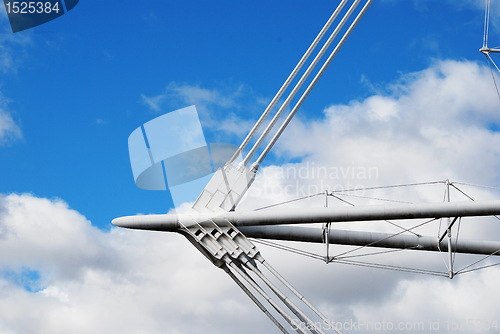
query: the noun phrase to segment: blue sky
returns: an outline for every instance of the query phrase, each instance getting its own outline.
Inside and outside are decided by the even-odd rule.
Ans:
[[[330,1],[316,1],[312,4],[297,0],[288,3],[256,1],[251,3],[226,1],[175,2],[146,1],[140,5],[132,1],[124,1],[115,7],[108,3],[84,1],[73,11],[56,20],[30,30],[10,35],[7,20],[2,21],[6,52],[13,64],[2,71],[1,84],[5,109],[9,111],[21,130],[23,138],[11,141],[0,150],[1,157],[2,193],[30,192],[38,196],[63,198],[73,208],[85,214],[95,225],[106,228],[113,217],[125,214],[163,212],[169,209],[164,194],[135,189],[129,165],[126,140],[132,129],[161,114],[189,104],[173,92],[163,102],[160,110],[153,110],[144,103],[140,96],[158,96],[173,86],[197,87],[208,92],[219,91],[235,101],[234,106],[217,106],[217,101],[210,102],[209,111],[219,117],[234,115],[246,120],[256,119],[265,104],[274,94],[333,10]],[[483,13],[471,4],[457,6],[445,1],[381,1],[373,5],[304,106],[298,117],[321,117],[320,110],[329,104],[342,103],[372,94],[374,90],[397,78],[400,74],[419,70],[438,58],[483,60],[477,50],[481,46]],[[239,136],[230,138],[235,144],[242,139],[240,130]]]
[[[137,333],[137,327],[148,333],[176,333],[271,332],[272,326],[223,273],[216,270],[180,236],[112,228],[111,220],[122,215],[168,212],[172,205],[164,192],[141,190],[135,186],[128,155],[127,138],[140,125],[167,112],[196,104],[203,122],[210,127],[206,140],[239,144],[335,8],[337,1],[158,1],[82,1],[72,10],[58,19],[13,35],[2,6],[0,17],[0,333]],[[368,186],[450,179],[477,184],[500,186],[500,104],[489,68],[478,49],[482,46],[484,2],[480,0],[375,0],[264,164],[242,208],[253,208],[303,195],[328,183],[330,187]],[[452,281],[429,280],[408,275],[311,264],[295,258],[286,262],[280,253],[265,249],[275,265],[330,316],[347,321],[438,321],[444,334],[446,321],[460,321],[468,316],[490,324],[497,318],[499,270],[493,269]],[[310,175],[298,179],[290,170],[313,171],[323,165],[345,174],[328,181]],[[500,43],[497,25],[500,7],[494,0],[490,47]],[[471,237],[490,239],[500,232],[492,227],[467,229]],[[408,195],[413,201],[442,201],[442,192],[431,198],[427,189]],[[480,190],[473,192],[480,199],[496,198],[493,191]],[[321,279],[338,283],[326,292]],[[455,297],[455,309],[442,307]],[[361,170],[375,170],[374,174],[359,176]],[[199,278],[210,283],[211,289],[205,289]],[[420,263],[419,254],[408,258]],[[472,334],[482,330],[469,328]]]

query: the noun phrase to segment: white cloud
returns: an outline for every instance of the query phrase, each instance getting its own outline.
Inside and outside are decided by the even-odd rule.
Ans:
[[[6,12],[0,10],[0,26],[8,27],[5,31],[0,31],[0,72],[7,73],[16,71],[20,65],[25,53],[24,48],[31,43],[29,35],[25,34],[12,34],[8,26],[8,20]],[[0,146],[7,144],[15,140],[22,138],[22,133],[20,127],[14,120],[10,112],[5,109],[7,101],[0,91]]]
[[[302,161],[281,166],[264,167],[241,207],[248,209],[280,202],[329,190],[338,190],[360,186],[371,186],[445,180],[463,181],[477,184],[496,185],[500,184],[500,133],[493,128],[500,123],[499,103],[492,82],[484,79],[488,76],[488,69],[469,62],[441,61],[426,70],[406,75],[390,87],[387,92],[345,105],[334,105],[325,109],[323,119],[314,121],[294,120],[278,143],[274,153],[283,158],[302,157]],[[430,321],[442,332],[452,332],[457,329],[445,326],[453,324],[466,325],[468,332],[480,333],[484,328],[477,324],[463,324],[464,319],[494,325],[496,318],[490,309],[496,298],[489,293],[495,290],[493,281],[500,273],[498,269],[458,277],[451,281],[440,278],[425,278],[368,269],[356,269],[334,266],[335,276],[326,269],[305,265],[301,261],[302,276],[286,265],[287,274],[304,283],[309,293],[323,301],[323,308],[332,311],[332,318],[380,326],[384,320],[392,326],[424,322],[426,326],[424,332],[428,332]],[[442,201],[445,187],[443,183],[425,188],[374,191],[363,195],[413,202]],[[412,253],[387,257],[381,262],[420,268],[446,270],[447,257],[434,254]],[[499,232],[496,221],[474,220],[465,221],[461,229],[461,237],[495,240]],[[397,229],[386,224],[371,223],[367,224],[338,224],[335,228],[371,230],[378,232]],[[487,191],[470,188],[466,192],[477,199],[490,199],[496,195]],[[324,197],[318,196],[307,202],[295,202],[287,206],[308,205],[324,206]],[[437,235],[439,221],[417,231],[426,235]],[[353,197],[345,199],[358,203],[380,204],[380,202]],[[326,283],[323,296],[309,287]],[[473,261],[469,257],[456,262],[456,269]],[[448,303],[457,303],[460,307],[442,308]],[[455,191],[454,196],[462,201],[468,199]],[[330,205],[346,205],[340,202],[330,198]],[[365,327],[360,332],[375,331]],[[338,254],[344,249],[335,245]],[[291,260],[288,266],[297,266]],[[453,302],[447,299],[453,293]]]
[[[258,314],[222,270],[217,270],[181,236],[167,234],[113,229],[109,232],[104,232],[94,227],[83,216],[72,210],[61,200],[50,200],[27,195],[13,195],[4,196],[0,200],[0,333],[89,333],[192,333],[196,332],[215,333],[236,331],[240,323],[248,323],[246,319],[238,319],[240,314],[250,312]],[[39,272],[38,287],[34,292],[27,291],[20,280],[13,280],[11,272],[20,275],[29,270]],[[263,330],[271,327],[264,323]]]
[[[180,235],[116,229],[106,232],[96,229],[80,214],[71,209],[61,200],[11,194],[0,197],[0,333],[178,333],[277,332],[269,321],[236,286],[223,271],[216,269]],[[277,145],[277,153],[286,158],[300,156],[305,158],[299,163],[264,168],[242,206],[249,208],[295,197],[301,188],[305,193],[315,188],[321,191],[321,183],[344,187],[348,184],[379,185],[449,178],[493,185],[499,184],[499,134],[487,128],[493,123],[499,123],[498,102],[488,83],[480,80],[486,70],[473,63],[443,61],[426,70],[406,76],[392,86],[389,92],[345,105],[335,105],[326,109],[324,119],[306,122],[296,119]],[[459,276],[453,280],[333,264],[329,265],[259,245],[264,257],[309,299],[335,321],[359,326],[345,332],[373,332],[365,326],[394,326],[424,323],[424,332],[431,332],[430,325],[438,326],[441,333],[455,333],[449,324],[467,325],[467,333],[482,333],[485,325],[495,326],[498,306],[497,283],[500,271],[496,268]],[[392,262],[443,268],[443,256],[429,253],[409,253],[385,258]],[[485,233],[479,220],[462,227],[474,235],[495,237],[499,233]],[[429,200],[427,190],[410,194],[411,200]],[[494,195],[485,190],[474,193],[488,198]],[[373,225],[357,225],[353,228],[386,228]],[[324,253],[324,244],[310,249]],[[309,205],[324,205],[320,197]],[[344,247],[332,246],[332,251],[341,252]],[[471,325],[463,324],[465,318],[476,322]],[[440,189],[434,200],[442,200]],[[405,190],[391,195],[402,196]]]
[[[235,136],[239,140],[248,132],[254,122],[248,119],[243,119],[238,116],[238,111],[244,110],[248,116],[254,112],[260,113],[264,110],[267,100],[255,96],[252,90],[240,84],[236,85],[220,85],[213,88],[209,88],[199,85],[171,82],[165,87],[164,91],[157,95],[153,96],[148,96],[145,94],[141,94],[141,101],[151,109],[156,112],[167,112],[192,105],[196,105],[204,130],[209,130],[208,136],[214,141],[231,141]]]
[[[500,271],[495,269],[490,271],[485,271],[476,275],[463,277],[453,284],[447,281],[432,279],[425,279],[403,280],[399,282],[392,293],[376,307],[367,307],[360,304],[356,311],[357,316],[368,324],[376,324],[388,318],[387,314],[391,315],[390,323],[394,325],[403,324],[425,329],[419,331],[426,332],[435,331],[447,333],[452,333],[459,330],[476,333],[487,332],[497,332],[500,325],[495,314],[496,302],[498,298],[498,289],[493,288],[493,281],[497,280]],[[417,332],[408,330],[398,332]],[[419,315],[418,319],[415,314]]]
[[[8,112],[0,108],[0,146],[22,137],[22,133],[20,127],[16,123]]]
[[[184,103],[202,105],[213,105],[223,107],[225,108],[236,107],[236,99],[241,95],[243,87],[241,85],[234,88],[225,94],[216,89],[209,89],[194,85],[172,83],[166,88],[170,91],[172,96],[175,96]]]
[[[302,122],[298,119],[294,120],[277,144],[277,154],[289,156],[306,156],[308,161],[327,166],[356,166],[379,169],[378,182],[383,182],[389,179],[394,183],[403,183],[426,180],[459,179],[479,183],[492,184],[500,178],[498,165],[500,161],[500,133],[491,130],[500,123],[499,102],[492,82],[487,79],[488,69],[469,62],[443,61],[426,70],[403,76],[400,81],[391,86],[388,93],[370,97],[362,101],[353,101],[348,105],[332,105],[324,111],[324,119],[311,122]]]
[[[20,65],[25,55],[23,48],[30,44],[31,44],[31,39],[29,34],[13,34],[11,31],[6,13],[4,11],[0,11],[0,26],[6,28],[0,31],[0,71],[4,72],[15,72]]]
[[[161,94],[157,96],[152,97],[148,97],[143,94],[141,94],[141,98],[143,102],[147,105],[153,110],[157,112],[159,112],[161,109],[161,104],[163,100],[164,100],[166,96],[163,94]]]
[[[167,104],[167,107],[178,106],[184,107],[190,105],[197,105],[198,107],[205,108],[209,107],[234,108],[237,106],[236,99],[241,96],[243,88],[241,85],[233,88],[229,88],[213,89],[201,87],[200,85],[194,85],[172,82],[166,86],[166,87],[162,93],[155,96],[148,97],[144,94],[141,94],[141,98],[143,102],[155,111],[161,111],[164,105]],[[164,110],[167,112],[171,110]]]

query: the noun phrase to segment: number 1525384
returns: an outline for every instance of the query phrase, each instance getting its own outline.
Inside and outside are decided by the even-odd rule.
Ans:
[[[52,3],[47,1],[46,2],[38,1],[12,1],[8,2],[5,2],[6,9],[8,14],[42,14],[59,13],[60,10],[62,10],[59,6],[59,2]]]

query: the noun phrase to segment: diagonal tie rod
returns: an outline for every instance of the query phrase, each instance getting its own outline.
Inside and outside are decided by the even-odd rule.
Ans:
[[[242,169],[247,166],[251,159],[274,127],[284,112],[325,54],[328,49],[357,8],[362,0],[354,0],[349,8],[321,48],[301,77],[292,89],[267,126],[238,167]],[[314,40],[275,96],[269,104],[240,146],[226,165],[232,164],[250,142],[292,82],[305,63],[317,47],[321,40],[342,11],[349,0],[342,0],[329,19]],[[366,11],[373,0],[367,0],[365,4],[335,47],[328,58],[323,64],[302,95],[259,157],[252,165],[252,170],[256,171],[262,161],[271,149],[319,79],[322,75],[363,15]]]

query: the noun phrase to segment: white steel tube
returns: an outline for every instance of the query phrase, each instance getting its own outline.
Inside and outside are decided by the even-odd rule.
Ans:
[[[297,64],[284,83],[267,107],[240,146],[230,159],[227,164],[232,163],[242,151],[243,151],[269,114],[283,94],[309,57],[317,45],[345,5],[348,0],[342,0],[334,12],[323,27]]]
[[[261,257],[260,261],[272,274],[296,296],[301,301],[308,307],[317,315],[321,318],[324,324],[331,324],[332,322],[327,318],[318,310],[300,293],[280,274],[266,261]],[[333,330],[339,334],[343,333],[335,327],[337,326],[333,326]],[[250,228],[260,228],[258,227],[247,227]]]
[[[491,201],[430,203],[422,204],[374,206],[302,208],[298,209],[274,210],[266,210],[246,212],[228,212],[218,216],[209,216],[201,214],[187,214],[181,215],[171,214],[127,216],[114,219],[112,223],[117,226],[127,228],[177,232],[181,226],[180,222],[187,227],[197,223],[203,225],[205,221],[223,226],[229,222],[235,226],[251,226],[297,224],[306,224],[328,222],[342,222],[411,219],[458,217],[500,215],[500,200]]]
[[[266,128],[245,158],[242,164],[245,166],[249,161],[263,141],[267,136],[291,101],[295,96],[298,91],[309,76],[340,31],[354,11],[361,0],[355,0],[349,9],[330,36],[307,69],[281,106]]]
[[[404,234],[397,235],[386,233],[343,230],[332,229],[328,235],[328,239],[331,244],[355,246],[363,246],[381,248],[404,249],[410,249],[422,251],[433,251],[435,252],[448,251],[448,245],[445,239],[438,243],[435,237]],[[292,226],[248,226],[238,228],[246,236],[252,238],[281,240],[314,243],[324,243],[324,236],[321,229],[317,228],[313,228]],[[475,240],[461,239],[453,245],[453,251],[457,253],[488,255],[500,256],[500,242],[496,241]]]
[[[373,0],[368,0],[365,5],[360,12],[344,35],[321,68],[312,81],[309,85],[285,120],[259,157],[254,164],[254,169],[257,169],[259,165],[264,159],[268,153],[280,136],[308,95],[317,82],[340,49],[352,31],[368,8],[372,1]]]
[[[226,265],[225,270],[226,272],[236,283],[247,295],[275,325],[280,329],[282,333],[287,334],[289,334],[288,333],[284,327],[279,322],[267,309],[251,292],[237,277]]]
[[[283,303],[285,305],[306,325],[308,330],[315,334],[326,334],[319,328],[318,328],[314,322],[284,294],[251,262],[249,260],[246,264],[250,270],[262,280],[270,289]]]
[[[249,275],[240,268],[233,262],[229,262],[229,266],[233,269],[250,284],[250,286],[258,292],[277,312],[288,322],[290,326],[294,327],[294,322],[293,318],[274,301]],[[295,326],[295,330],[299,333],[308,334],[300,327]]]

